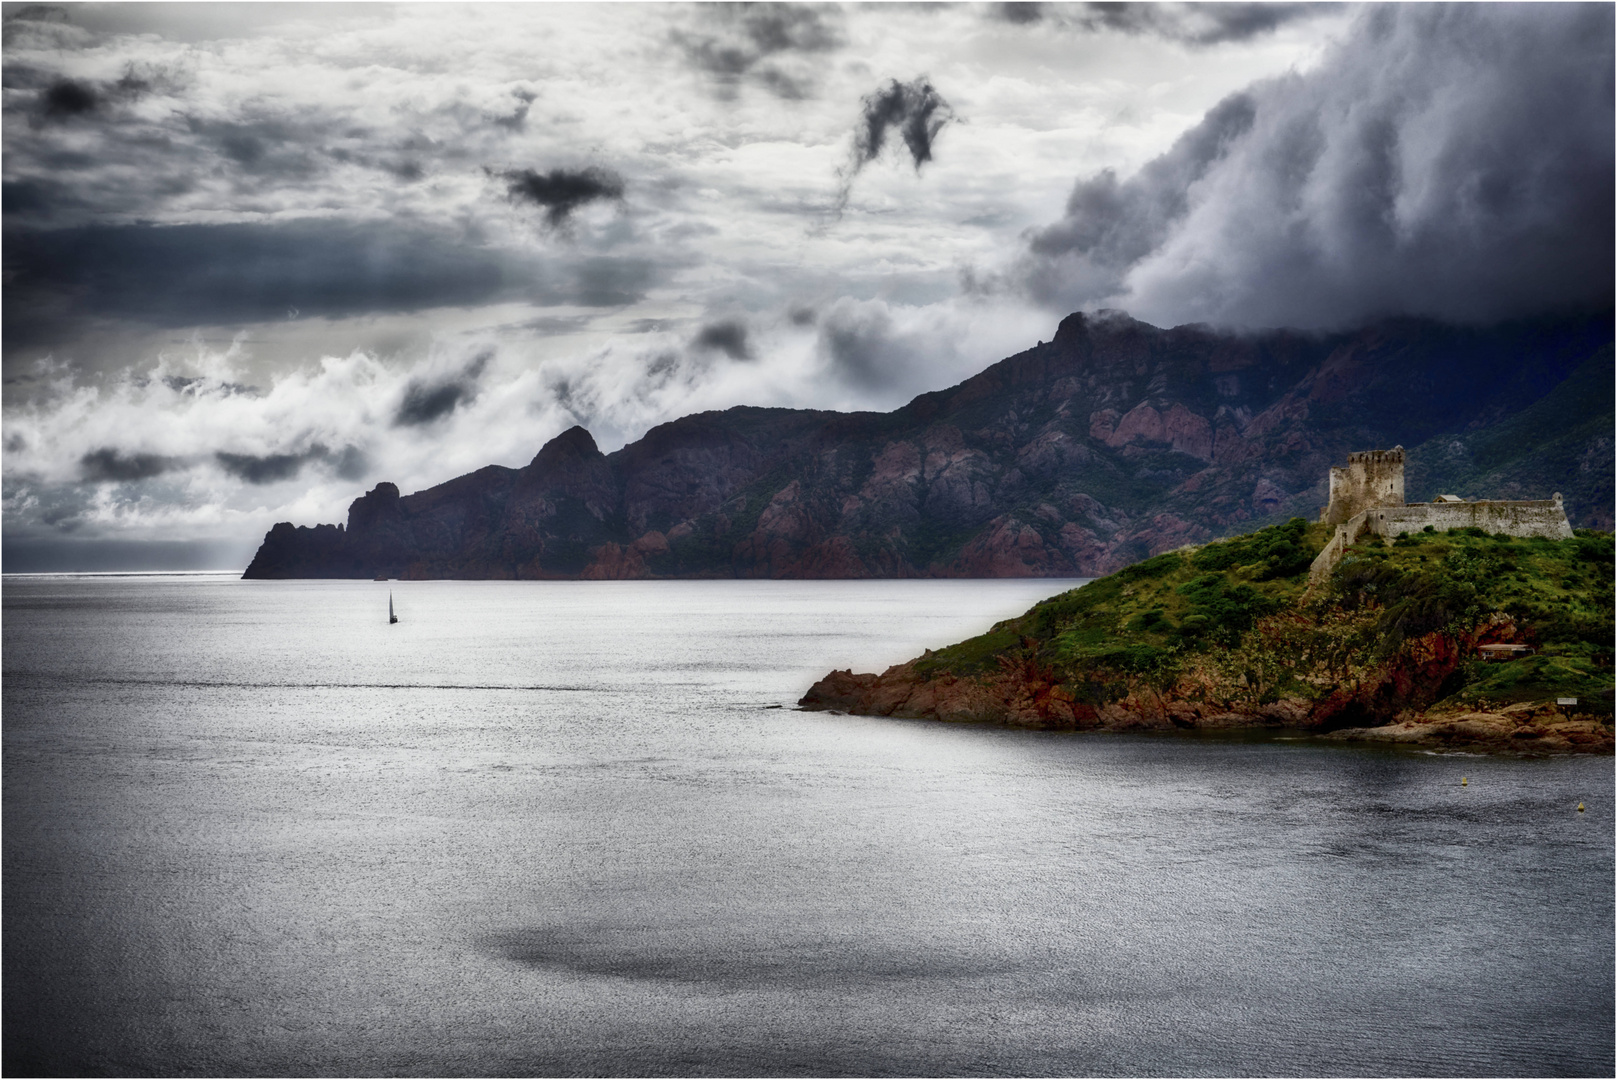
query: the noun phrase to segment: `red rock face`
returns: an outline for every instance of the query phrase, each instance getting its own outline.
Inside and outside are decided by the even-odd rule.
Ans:
[[[1097,705],[1078,701],[1049,674],[1031,663],[1002,662],[997,672],[969,678],[920,672],[917,660],[892,667],[880,675],[835,671],[813,685],[798,703],[801,708],[863,715],[983,723],[1046,730],[1156,731],[1274,727],[1308,730],[1354,740],[1520,753],[1613,753],[1614,739],[1610,725],[1546,704],[1524,704],[1493,711],[1426,712],[1439,685],[1472,650],[1438,633],[1420,640],[1363,685],[1313,702],[1290,698],[1261,704],[1223,701],[1214,689],[1185,680],[1165,692],[1136,684],[1120,696]]]
[[[1610,343],[1609,317],[1527,327],[1513,339],[1407,321],[1347,334],[1312,338],[1286,332],[1229,336],[1196,326],[1164,330],[1106,313],[1068,316],[1050,342],[1000,362],[954,388],[926,394],[889,415],[742,408],[681,418],[606,456],[582,427],[558,435],[522,469],[492,466],[407,497],[383,483],[352,505],[346,528],[272,529],[248,573],[257,577],[413,575],[425,577],[731,577],[1096,576],[1165,550],[1245,530],[1254,518],[1318,515],[1331,465],[1367,446],[1417,445],[1432,433],[1482,429],[1541,396],[1562,370]],[[1588,452],[1591,491],[1610,481],[1609,428],[1603,455]],[[1589,500],[1591,521],[1569,500],[1575,524],[1610,523],[1610,496]]]

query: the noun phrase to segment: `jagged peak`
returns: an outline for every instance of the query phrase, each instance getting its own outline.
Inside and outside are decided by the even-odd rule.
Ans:
[[[529,469],[544,464],[554,464],[567,459],[587,459],[603,456],[591,434],[582,425],[575,425],[545,443],[530,463]]]

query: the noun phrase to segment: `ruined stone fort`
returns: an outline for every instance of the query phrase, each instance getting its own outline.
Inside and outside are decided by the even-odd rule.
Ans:
[[[1326,578],[1349,546],[1366,533],[1389,538],[1430,528],[1435,531],[1474,526],[1491,534],[1500,533],[1518,537],[1570,538],[1573,534],[1558,491],[1551,499],[1519,501],[1486,500],[1468,501],[1452,495],[1438,495],[1431,503],[1405,503],[1404,449],[1398,446],[1389,451],[1369,451],[1350,454],[1347,466],[1330,469],[1329,504],[1322,509],[1320,521],[1336,526],[1333,537],[1311,566],[1310,583]]]

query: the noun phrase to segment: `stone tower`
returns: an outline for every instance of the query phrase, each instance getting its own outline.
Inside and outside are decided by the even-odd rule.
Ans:
[[[1400,445],[1389,451],[1368,451],[1349,454],[1347,467],[1331,467],[1329,479],[1330,501],[1327,507],[1322,508],[1321,521],[1333,525],[1342,524],[1361,512],[1375,507],[1390,506],[1402,507],[1405,502],[1404,471],[1404,450]]]

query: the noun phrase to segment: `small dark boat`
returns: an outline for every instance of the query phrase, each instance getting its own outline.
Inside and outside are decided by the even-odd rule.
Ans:
[[[390,591],[389,600],[389,624],[396,624],[399,620],[394,612],[393,599]]]

